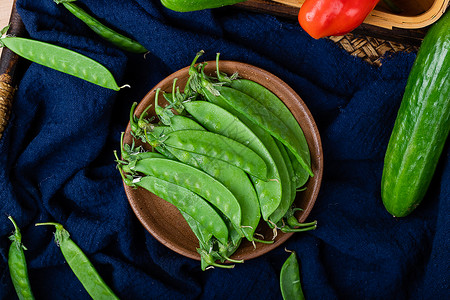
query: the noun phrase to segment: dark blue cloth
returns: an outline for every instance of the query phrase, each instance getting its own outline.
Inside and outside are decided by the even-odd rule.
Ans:
[[[221,52],[221,59],[246,62],[267,70],[280,77],[298,92],[310,109],[320,129],[325,157],[325,168],[321,191],[309,219],[318,221],[318,230],[293,236],[284,246],[297,252],[301,263],[302,286],[307,299],[444,299],[449,297],[449,231],[450,167],[448,145],[444,150],[433,180],[422,204],[408,217],[395,219],[385,211],[380,198],[380,185],[384,154],[410,69],[416,54],[397,54],[385,59],[381,68],[376,68],[348,54],[326,39],[314,40],[307,36],[298,25],[267,15],[227,8],[188,13],[178,13],[167,10],[158,1],[138,0],[84,0],[79,2],[106,23],[138,40],[150,51],[145,60],[141,55],[127,54],[102,40],[63,8],[50,1],[18,0],[17,6],[31,38],[73,49],[98,61],[112,71],[119,84],[130,84],[132,88],[114,92],[32,63],[20,83],[9,127],[0,142],[0,265],[0,299],[11,299],[15,297],[7,266],[7,254],[12,226],[6,216],[11,214],[22,229],[31,284],[37,299],[85,299],[89,297],[66,263],[52,237],[53,228],[34,227],[37,222],[54,221],[62,224],[91,260],[107,283],[122,299],[281,299],[279,287],[279,271],[288,254],[281,247],[259,258],[247,261],[230,270],[215,269],[202,272],[198,262],[178,255],[159,243],[141,226],[128,204],[112,152],[118,149],[120,134],[125,128],[132,102],[138,101],[158,82],[171,73],[189,64],[198,50],[205,50],[204,60],[214,59],[216,52]]]

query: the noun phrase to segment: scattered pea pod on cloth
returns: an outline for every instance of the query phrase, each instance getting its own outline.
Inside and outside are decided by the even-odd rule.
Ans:
[[[414,52],[398,52],[381,58],[382,66],[376,67],[348,54],[328,39],[313,39],[296,24],[272,15],[241,10],[231,6],[186,13],[179,13],[166,8],[159,1],[139,0],[79,0],[80,7],[86,8],[103,22],[133,37],[149,50],[146,58],[120,49],[104,41],[64,8],[51,1],[17,0],[16,5],[29,38],[77,50],[107,67],[119,83],[129,83],[133,88],[115,92],[34,63],[23,61],[9,123],[0,142],[0,214],[14,216],[22,235],[31,287],[36,299],[86,300],[91,298],[68,265],[54,241],[52,227],[35,227],[34,224],[51,220],[63,225],[117,296],[123,299],[281,299],[280,270],[288,255],[281,246],[259,257],[240,263],[222,263],[223,258],[215,238],[202,237],[213,244],[213,251],[209,252],[210,243],[202,245],[206,270],[211,262],[235,268],[216,268],[203,272],[198,262],[169,250],[142,227],[128,203],[113,151],[119,149],[121,133],[128,125],[130,108],[163,79],[188,65],[199,49],[205,49],[203,61],[213,61],[218,51],[221,59],[246,63],[263,69],[280,78],[299,94],[313,116],[320,134],[324,153],[324,174],[319,194],[308,218],[319,221],[317,229],[292,236],[283,246],[296,252],[301,263],[301,281],[305,299],[448,299],[448,272],[450,265],[450,246],[448,214],[450,210],[450,164],[448,143],[444,148],[429,187],[420,206],[404,218],[394,218],[383,206],[380,189],[384,157],[408,76],[416,56]],[[17,298],[8,270],[9,237],[14,227],[6,216],[0,224],[0,300]],[[245,172],[231,164],[227,171],[228,176],[248,177],[246,183],[232,188],[245,194],[253,189],[252,202],[257,197],[253,184]],[[190,165],[198,161],[199,154],[182,156],[180,151],[167,152],[161,156],[172,155]],[[167,127],[196,126],[179,118],[173,118]],[[205,163],[201,169],[213,177],[217,168]]]
[[[10,236],[11,244],[8,255],[8,262],[9,272],[17,295],[20,300],[30,300],[34,299],[33,293],[31,287],[28,275],[28,271],[26,259],[24,253],[25,247],[22,242],[22,236],[18,227],[16,223],[13,218],[9,215],[9,221],[10,219],[14,226],[14,233]]]
[[[100,86],[117,91],[119,91],[121,87],[118,86],[115,79],[110,71],[105,67],[96,61],[79,53],[62,47],[39,41],[26,38],[16,37],[0,36],[0,47],[6,47],[20,56],[25,58],[31,61],[56,70],[79,78]],[[4,29],[2,32],[6,32]]]
[[[88,258],[75,242],[71,239],[68,231],[60,224],[51,222],[45,223],[37,223],[36,226],[48,225],[55,226],[56,230],[54,235],[56,243],[60,249],[67,263],[88,293],[94,300],[101,299],[119,299],[99,275],[97,271]]]
[[[149,51],[147,49],[136,41],[130,38],[119,33],[105,25],[92,16],[73,2],[77,0],[52,0],[58,4],[63,4],[65,8],[75,16],[85,23],[90,28],[101,37],[122,49],[128,51],[135,53],[146,53]]]
[[[280,287],[283,299],[286,300],[304,300],[305,298],[302,288],[301,283],[299,265],[297,255],[293,250],[288,258],[283,264],[282,268],[280,272]]]

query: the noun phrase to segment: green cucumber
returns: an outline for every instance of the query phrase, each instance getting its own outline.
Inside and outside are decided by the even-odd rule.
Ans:
[[[246,0],[161,0],[161,2],[165,7],[175,11],[182,12],[187,12],[200,10],[216,8],[224,6],[231,5],[242,2]]]
[[[399,217],[407,216],[418,206],[423,199],[429,186],[448,135],[450,127],[450,12],[446,12],[431,28],[425,37],[420,48],[410,73],[408,79],[403,97],[385,155],[384,166],[381,185],[381,195],[383,203],[388,212],[394,216]]]

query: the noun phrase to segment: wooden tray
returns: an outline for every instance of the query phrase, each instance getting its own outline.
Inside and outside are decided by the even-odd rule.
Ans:
[[[433,23],[444,13],[449,4],[449,0],[392,0],[403,11],[399,14],[391,13],[384,3],[381,0],[374,10],[359,27],[352,31],[352,36],[363,37],[370,37],[399,43],[403,45],[407,48],[410,46],[419,46],[429,27]],[[247,0],[234,6],[252,11],[272,14],[281,17],[297,22],[297,16],[300,8],[304,0]]]
[[[2,50],[0,62],[0,140],[8,123],[17,83],[18,83],[21,71],[19,61],[21,61],[18,56],[7,48],[3,48]],[[15,1],[14,2],[9,24],[11,24],[7,34],[18,36],[25,36],[26,32],[21,19],[16,10]]]
[[[391,0],[400,8],[401,12],[397,13],[391,12],[382,0],[381,0],[373,11],[368,16],[365,20],[364,23],[388,29],[397,28],[405,28],[414,29],[423,28],[432,24],[440,18],[445,11],[449,3],[449,0]],[[272,0],[274,2],[299,9],[306,0]]]

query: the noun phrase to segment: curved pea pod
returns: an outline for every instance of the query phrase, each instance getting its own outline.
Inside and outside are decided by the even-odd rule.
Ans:
[[[300,278],[300,274],[299,265],[296,254],[293,250],[292,252],[284,263],[280,272],[280,287],[283,299],[286,300],[304,300],[305,298],[302,289]]]
[[[306,164],[310,167],[311,161],[310,154],[306,139],[302,129],[297,121],[285,104],[274,94],[268,89],[256,82],[246,79],[236,79],[230,81],[229,86],[246,94],[262,104],[282,121],[290,130],[293,134],[292,137],[297,140],[296,144],[301,145],[303,156]],[[309,176],[307,169],[303,168],[299,161],[297,159],[292,161],[296,175],[297,187],[298,188],[304,185]],[[289,151],[291,156],[292,151]]]
[[[263,180],[267,180],[267,167],[263,159],[252,150],[240,143],[224,136],[211,132],[195,130],[182,130],[172,132],[166,135],[162,144],[169,149],[173,148],[212,157],[234,165],[242,169],[248,173]]]
[[[143,188],[170,203],[193,218],[206,230],[216,237],[221,243],[226,244],[228,240],[228,229],[224,221],[213,207],[205,200],[191,191],[185,188],[164,180],[151,176],[144,176],[138,180],[134,180],[132,184]]]
[[[83,22],[93,31],[98,35],[116,46],[124,50],[134,53],[146,53],[149,51],[136,41],[119,33],[103,24],[84,10],[74,3],[77,0],[53,0],[57,4],[63,4],[66,9]]]
[[[187,117],[179,115],[175,115],[175,116],[171,118],[171,124],[170,126],[174,131],[179,130],[189,129],[194,130],[205,130],[202,126],[195,121]]]
[[[199,245],[201,249],[206,249],[209,247],[212,236],[213,236],[211,232],[205,230],[196,220],[186,213],[181,210],[179,210],[183,217],[186,221],[196,237],[199,241]]]
[[[255,240],[253,236],[260,220],[261,215],[258,200],[255,189],[246,173],[241,169],[224,161],[219,160],[212,157],[172,148],[170,148],[170,154],[180,161],[194,167],[202,170],[216,179],[224,185],[231,191],[238,201],[241,208],[241,229],[246,238],[250,241]],[[152,132],[155,136],[164,136],[168,133],[177,130],[197,130],[206,131],[203,127],[195,121],[184,116],[174,115],[171,119],[170,126],[164,126],[162,129],[161,126],[155,127]],[[205,251],[201,253],[205,256]]]
[[[286,149],[289,159],[292,165],[294,171],[293,180],[295,184],[294,187],[297,188],[302,188],[307,182],[309,178],[310,177],[308,172],[302,167],[294,155],[283,145]]]
[[[197,250],[201,257],[201,267],[203,271],[210,267],[231,268],[235,265],[222,264],[216,263],[216,260],[220,260],[223,262],[228,259],[231,262],[236,262],[240,263],[244,261],[238,261],[228,258],[238,249],[240,242],[236,243],[230,246],[220,244],[217,250],[216,244],[216,240],[212,239],[212,235],[208,232],[194,219],[184,212],[180,211],[182,215],[199,241],[199,246],[200,246]],[[243,239],[240,238],[239,241]]]
[[[283,185],[283,194],[285,195],[279,205],[274,212],[270,215],[269,220],[275,224],[279,222],[284,216],[289,209],[295,199],[295,188],[291,179],[293,175],[293,169],[287,154],[286,150],[279,145],[282,143],[276,142],[282,155],[284,161],[288,171],[287,174],[288,178],[284,178]]]
[[[55,226],[56,230],[54,235],[56,244],[60,247],[62,253],[66,261],[85,289],[93,299],[119,299],[103,280],[87,257],[75,242],[71,239],[68,231],[64,229],[62,225],[57,223],[49,222],[47,223],[39,223],[35,226],[47,225],[51,225]]]
[[[61,72],[74,76],[102,87],[118,91],[121,87],[118,86],[113,76],[109,70],[101,64],[90,58],[68,49],[39,41],[24,38],[14,37],[4,37],[0,39],[0,47],[6,47],[18,55],[34,62]]]
[[[145,175],[150,175],[179,186],[185,188],[198,195],[210,203],[225,215],[229,219],[236,228],[240,228],[241,224],[241,209],[238,201],[232,193],[224,185],[208,174],[198,169],[183,163],[163,158],[148,158],[136,162],[133,166],[132,171],[141,173]],[[125,172],[127,166],[123,166]]]
[[[266,144],[275,148],[278,147],[269,144],[273,140],[271,136],[267,134],[262,130],[255,129],[255,126],[248,127],[239,117],[239,113],[235,111],[225,103],[221,102],[219,98],[214,97],[210,99],[216,103],[201,101],[188,102],[184,104],[186,110],[207,129],[213,132],[226,136],[239,142],[245,145],[257,153],[265,162],[268,167],[268,175],[269,181],[263,181],[254,177],[251,178],[257,192],[262,215],[265,220],[269,217],[278,206],[282,197],[282,182],[279,168],[284,167],[280,164],[278,148],[271,151],[266,148]]]
[[[219,253],[214,248],[214,242],[212,239],[212,234],[203,228],[197,221],[187,214],[180,210],[180,212],[199,241],[199,247],[197,250],[201,257],[201,267],[203,271],[211,267],[229,268],[233,268],[233,265],[228,265],[216,263],[216,260],[220,259]]]
[[[313,221],[308,223],[299,223],[294,214],[298,211],[302,211],[302,208],[294,208],[294,203],[296,196],[297,190],[296,185],[294,179],[294,170],[289,156],[289,152],[280,141],[276,141],[277,145],[281,152],[286,163],[289,178],[285,186],[286,189],[290,189],[290,191],[286,190],[290,197],[283,198],[283,200],[280,205],[274,213],[270,216],[269,221],[269,226],[275,226],[283,232],[302,232],[311,230],[315,230],[317,227],[317,221]]]
[[[223,86],[217,86],[213,87],[218,91],[218,97],[221,97],[237,110],[244,114],[252,121],[270,133],[275,138],[281,142],[293,153],[300,163],[308,172],[312,177],[313,175],[310,164],[309,151],[307,145],[300,143],[295,137],[295,133],[288,129],[279,117],[266,108],[253,98],[244,93],[229,87]]]
[[[30,300],[34,299],[28,275],[27,265],[24,253],[25,247],[22,243],[22,237],[19,229],[17,225],[11,216],[8,217],[13,224],[15,229],[13,235],[9,236],[12,242],[9,249],[8,258],[8,265],[11,279],[17,295],[20,300]]]
[[[241,230],[245,236],[250,241],[255,240],[253,236],[261,218],[259,204],[255,189],[246,173],[242,169],[223,161],[207,156],[172,148],[170,153],[176,157],[180,161],[194,167],[202,170],[216,179],[229,189],[236,198],[241,208]],[[172,122],[170,127],[174,130],[205,130],[200,124],[186,117],[177,116],[172,118]]]

